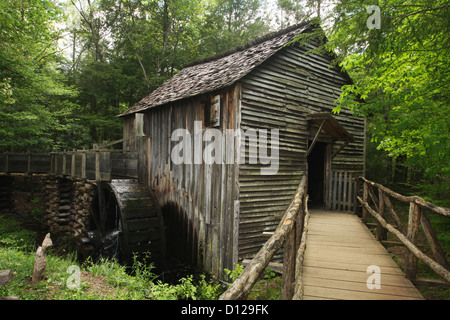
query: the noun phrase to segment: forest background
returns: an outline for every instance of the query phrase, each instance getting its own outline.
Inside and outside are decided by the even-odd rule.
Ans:
[[[312,18],[324,30],[311,34],[328,40],[320,49],[333,51],[337,57],[335,63],[350,74],[355,84],[344,87],[334,112],[347,108],[367,117],[367,177],[383,184],[408,184],[440,205],[448,206],[450,185],[449,170],[449,82],[450,4],[444,0],[361,0],[326,1],[320,0],[102,0],[0,0],[0,152],[43,152],[89,148],[95,143],[120,139],[122,135],[122,124],[117,115],[129,108],[181,69],[188,63],[245,43],[257,37]],[[297,41],[309,40],[304,37]]]

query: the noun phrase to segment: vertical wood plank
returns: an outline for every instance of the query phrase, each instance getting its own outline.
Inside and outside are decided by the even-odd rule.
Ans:
[[[363,182],[363,200],[366,204],[368,201],[368,186],[367,182]],[[367,223],[367,210],[364,205],[362,209],[362,221],[364,224]]]
[[[384,218],[384,193],[379,187],[378,189],[378,197],[379,203],[378,208],[379,212],[378,212],[381,217]],[[377,221],[376,233],[376,237],[378,241],[385,240],[385,231],[383,227],[379,221]]]
[[[333,196],[332,203],[333,201],[332,208],[334,210],[336,210],[337,206],[337,187],[338,189],[337,178],[338,173],[339,172],[335,171],[333,173]]]
[[[360,182],[360,180],[356,177],[355,181],[354,198],[353,197],[354,205],[354,214],[358,216],[359,216],[358,206],[358,202],[357,198],[359,194],[361,185]]]
[[[421,210],[419,206],[412,202],[411,201],[410,206],[408,224],[407,238],[415,245],[416,245],[421,213]],[[405,261],[405,277],[411,280],[415,279],[417,271],[417,258],[412,252],[408,252]]]
[[[82,156],[81,173],[81,178],[84,179],[86,178],[86,151],[82,152]]]
[[[347,207],[346,211],[352,212],[353,211],[353,207],[352,207],[354,196],[353,198],[354,186],[353,177],[351,172],[348,172],[348,188],[347,203]]]
[[[96,150],[95,153],[95,180],[99,181],[100,179],[100,155],[98,150]],[[64,158],[65,160],[65,157]]]
[[[287,236],[283,250],[283,270],[282,274],[281,295],[281,300],[291,300],[293,295],[295,276],[295,266],[296,252],[295,248],[296,238],[296,229],[294,224],[294,226]]]
[[[347,181],[348,175],[346,171],[342,172],[343,178],[343,183],[342,200],[342,204],[341,209],[342,211],[346,211],[347,197],[348,197],[347,192],[347,187],[348,179]]]
[[[75,163],[76,163],[75,159],[76,155],[75,150],[72,154],[71,165],[71,176],[74,177],[75,177],[76,168]]]
[[[239,230],[239,217],[240,201],[238,200],[234,200],[233,215],[233,253],[232,258],[233,264],[237,264],[238,262],[238,250]]]
[[[63,156],[62,171],[62,175],[66,175],[66,162],[67,164],[66,155],[66,151],[64,151]]]

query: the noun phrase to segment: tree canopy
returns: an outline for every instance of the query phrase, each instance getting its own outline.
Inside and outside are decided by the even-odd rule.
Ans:
[[[343,107],[347,107],[362,115],[368,116],[372,140],[392,158],[405,159],[405,164],[417,169],[423,169],[426,176],[443,178],[448,177],[450,152],[449,145],[449,92],[450,70],[449,66],[450,52],[450,4],[446,1],[417,0],[413,1],[388,0],[378,1],[379,23],[378,29],[373,24],[375,10],[370,10],[371,1],[340,1],[333,10],[335,21],[329,36],[329,47],[337,51],[343,58],[342,67],[351,74],[355,84],[345,87],[336,111]]]
[[[449,68],[450,6],[446,0],[364,0],[360,1],[280,0],[269,2],[258,0],[32,0],[25,1],[0,0],[0,151],[44,151],[86,148],[103,141],[119,139],[122,133],[121,122],[116,116],[133,105],[190,62],[218,53],[271,31],[305,19],[315,19],[321,26],[327,39],[323,49],[334,51],[341,67],[350,74],[355,83],[344,87],[334,112],[347,108],[367,117],[370,149],[383,151],[388,159],[423,174],[429,179],[442,182],[449,180]]]

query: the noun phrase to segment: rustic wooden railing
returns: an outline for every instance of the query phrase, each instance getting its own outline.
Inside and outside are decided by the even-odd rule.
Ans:
[[[367,223],[367,213],[370,213],[377,220],[376,235],[378,241],[386,240],[386,230],[392,232],[409,250],[404,266],[405,277],[411,280],[416,278],[418,258],[427,265],[446,281],[450,283],[450,271],[449,264],[436,235],[425,212],[426,210],[446,217],[450,217],[450,209],[437,206],[417,196],[404,196],[393,191],[380,184],[368,180],[363,177],[358,177],[359,181],[363,183],[363,198],[357,197],[363,208],[362,215],[362,222]],[[409,214],[407,227],[404,226],[389,197],[391,197],[405,203],[409,203]],[[417,247],[417,236],[421,224],[423,231],[432,251],[433,257],[429,256]],[[395,226],[387,222],[385,215],[385,211],[390,212],[393,222]],[[370,202],[372,202],[374,209],[371,207]],[[376,195],[374,188],[378,190]]]
[[[246,299],[263,271],[267,268],[273,256],[284,246],[283,278],[282,279],[282,299],[301,299],[303,290],[301,272],[306,239],[307,224],[309,217],[307,206],[307,176],[304,175],[290,204],[284,214],[280,223],[274,233],[250,262],[246,267],[242,273],[224,293],[220,296],[219,300],[237,300]]]
[[[128,140],[122,139],[110,143],[106,143],[101,146],[94,146],[94,148],[89,150],[84,150],[44,153],[6,153],[0,154],[0,172],[9,173],[23,173],[28,174],[39,173],[43,173],[67,176],[75,178],[103,181],[109,181],[113,177],[123,177],[138,178],[138,153],[120,149],[107,149],[107,147]]]

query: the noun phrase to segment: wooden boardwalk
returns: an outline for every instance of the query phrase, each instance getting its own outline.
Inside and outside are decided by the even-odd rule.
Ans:
[[[423,299],[420,293],[409,280],[405,278],[404,274],[386,250],[375,238],[358,217],[353,214],[335,211],[319,210],[310,210],[311,215],[309,221],[304,264],[304,300],[330,299],[349,300],[396,300]],[[367,280],[373,273],[367,273],[368,266],[376,266],[380,268],[380,288],[368,289]]]

